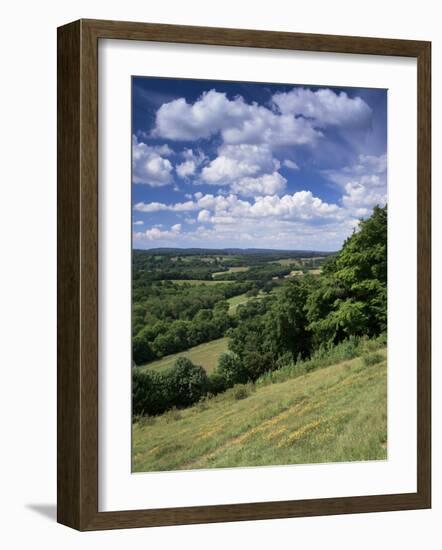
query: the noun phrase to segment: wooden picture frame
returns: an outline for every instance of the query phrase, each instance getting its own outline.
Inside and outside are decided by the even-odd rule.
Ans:
[[[371,38],[244,30],[93,20],[80,20],[58,28],[58,461],[58,522],[82,531],[92,530],[294,517],[429,508],[431,504],[431,407],[430,356],[431,334],[430,318],[431,296],[430,264],[431,94],[431,46],[430,42]],[[317,499],[129,511],[99,512],[98,507],[98,164],[98,43],[99,39],[115,39],[292,50],[413,57],[417,59],[418,75],[418,194],[417,198],[418,234],[417,256],[418,276],[417,362],[418,366],[417,395],[417,493]]]

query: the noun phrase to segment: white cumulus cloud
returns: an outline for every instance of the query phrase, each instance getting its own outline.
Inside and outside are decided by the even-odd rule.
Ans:
[[[195,202],[191,201],[187,201],[185,202],[177,203],[168,205],[164,203],[156,202],[146,203],[142,202],[136,203],[133,207],[135,211],[144,212],[157,212],[162,211],[183,212],[187,212],[197,210],[198,206]]]
[[[149,229],[144,232],[138,232],[134,234],[134,239],[144,241],[142,240],[155,241],[153,240],[169,239],[177,237],[181,231],[181,224],[175,224],[168,230],[162,230],[158,227],[153,227]]]
[[[312,91],[306,88],[296,88],[288,92],[279,92],[273,95],[272,99],[283,115],[288,115],[301,116],[312,120],[315,127],[323,127],[331,125],[351,128],[367,126],[371,120],[371,109],[365,101],[359,97],[350,98],[345,91],[337,93],[328,88]]]
[[[233,183],[231,187],[232,191],[241,195],[251,197],[263,195],[274,195],[281,192],[285,189],[287,181],[280,173],[276,172],[270,174],[266,174],[256,177],[248,177],[242,178]]]
[[[273,171],[279,168],[279,162],[273,156],[269,146],[265,144],[261,145],[239,144],[241,145],[223,145],[218,150],[218,156],[213,160],[202,171],[201,177],[204,182],[209,184],[224,185],[229,185],[239,178],[248,176],[250,177]]]
[[[287,159],[282,162],[283,166],[292,170],[299,170],[299,166],[293,161],[289,159]]]
[[[170,184],[172,181],[172,173],[173,167],[171,163],[168,159],[163,157],[159,151],[165,152],[164,148],[151,147],[142,142],[139,142],[136,136],[133,136],[132,149],[132,174],[133,182],[139,184],[146,184],[154,187],[158,187]]]
[[[206,157],[201,151],[196,152],[191,149],[185,149],[182,153],[183,158],[185,159],[183,162],[176,166],[176,171],[179,177],[183,179],[187,179],[190,177],[195,175],[199,166],[205,161]]]
[[[205,222],[234,223],[246,218],[257,220],[264,218],[270,218],[286,220],[305,220],[335,218],[342,215],[342,210],[338,205],[328,203],[313,195],[311,191],[299,191],[291,195],[287,194],[281,197],[275,194],[262,196],[255,196],[253,200],[244,200],[233,194],[226,195],[200,194],[196,200],[183,203],[168,204],[160,203],[139,203],[133,208],[138,211],[148,212],[169,211],[178,212],[199,210],[197,221]]]
[[[327,170],[323,171],[323,175],[338,185],[343,190],[342,203],[351,215],[358,217],[363,217],[369,215],[375,205],[384,206],[387,201],[387,155],[383,154],[378,156],[370,155],[360,155],[356,163],[342,168],[338,170]]]
[[[315,130],[309,121],[303,118],[298,118],[290,114],[279,114],[257,103],[247,104],[240,95],[231,100],[224,93],[211,90],[206,92],[193,104],[188,103],[183,97],[162,105],[157,112],[153,136],[170,139],[189,141],[209,138],[220,132],[225,143],[237,144],[246,143],[250,144],[267,143],[273,146],[303,144],[312,143],[323,134],[319,131]]]

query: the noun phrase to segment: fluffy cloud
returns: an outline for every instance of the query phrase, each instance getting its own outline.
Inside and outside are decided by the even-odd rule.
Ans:
[[[171,162],[160,154],[169,154],[170,148],[149,146],[142,142],[139,142],[136,136],[133,136],[132,149],[132,155],[133,183],[146,184],[154,187],[158,187],[170,184],[172,180],[172,172],[173,168]]]
[[[270,174],[265,174],[261,176],[253,178],[254,177],[248,177],[242,178],[232,184],[231,190],[243,196],[247,196],[251,197],[263,195],[273,195],[279,193],[285,189],[287,180],[277,172]]]
[[[198,209],[198,205],[192,201],[185,201],[187,202],[177,203],[169,205],[163,203],[157,202],[148,203],[140,202],[135,204],[133,208],[136,211],[148,213],[163,211],[182,212],[186,212],[196,210]]]
[[[209,222],[211,219],[211,214],[209,210],[205,209],[204,209],[200,211],[197,218],[199,222]]]
[[[153,227],[149,229],[144,232],[139,232],[134,234],[134,239],[139,240],[146,240],[151,241],[164,239],[168,239],[177,237],[180,233],[182,228],[181,224],[174,224],[170,230],[162,230],[157,227]]]
[[[360,179],[365,182],[377,185],[386,185],[387,163],[387,157],[386,153],[379,156],[367,155],[360,155],[355,163],[337,170],[323,170],[322,173],[332,181],[340,185],[345,186],[349,180]]]
[[[224,145],[218,149],[218,156],[207,166],[202,170],[201,181],[210,185],[229,185],[232,191],[243,196],[271,195],[284,191],[287,181],[278,171],[281,163],[274,157],[270,148],[267,144],[254,145],[248,144]]]
[[[179,176],[184,179],[189,177],[190,176],[195,174],[197,167],[196,162],[192,160],[188,160],[176,166],[176,171]]]
[[[301,116],[312,120],[315,127],[337,126],[349,128],[354,128],[365,127],[371,122],[371,109],[364,100],[359,97],[350,98],[346,92],[337,93],[332,90],[327,88],[314,91],[304,88],[296,88],[288,92],[276,93],[272,99],[274,103],[278,108],[282,115],[288,115]]]
[[[293,161],[289,159],[287,159],[282,162],[283,166],[292,170],[299,170],[299,166]]]
[[[185,160],[180,164],[176,166],[176,171],[179,177],[183,179],[187,179],[192,176],[194,176],[196,172],[198,167],[203,163],[206,158],[204,154],[200,152],[195,153],[192,149],[185,149],[182,155]]]
[[[236,180],[246,176],[250,177],[273,171],[279,168],[279,162],[273,158],[269,145],[259,145],[242,144],[238,145],[227,145],[221,146],[218,150],[218,156],[207,165],[202,171],[201,178],[206,184],[227,185],[231,184]]]
[[[317,218],[321,218],[336,217],[339,213],[340,209],[337,205],[327,203],[316,197],[309,191],[301,191],[290,195],[286,195],[279,197],[275,195],[271,196],[258,197],[250,208],[250,212],[253,217],[259,218],[271,216],[280,219],[286,219],[309,220]]]
[[[343,190],[342,203],[348,210],[351,215],[358,217],[363,217],[369,214],[374,206],[378,204],[383,206],[387,201],[387,154],[378,156],[366,155],[360,155],[356,163],[350,166],[346,166],[339,170],[327,170],[322,172],[329,179],[340,186]]]
[[[168,103],[163,104],[157,112],[153,136],[186,141],[198,140],[202,138],[206,139],[217,134],[221,133],[224,143],[237,144],[245,143],[250,144],[267,143],[273,146],[284,145],[291,145],[312,143],[323,134],[315,130],[309,121],[301,117],[297,118],[291,114],[279,114],[257,103],[247,104],[240,95],[230,101],[225,94],[211,90],[202,95],[195,103],[189,105],[183,97]]]
[[[140,203],[134,206],[135,210],[146,212],[171,211],[190,211],[199,210],[198,221],[221,223],[235,223],[235,221],[247,218],[257,220],[264,218],[287,220],[335,219],[341,215],[341,208],[334,204],[330,204],[313,195],[310,191],[300,191],[291,195],[287,194],[281,197],[277,195],[256,196],[253,202],[240,199],[237,195],[231,194],[226,196],[207,194],[199,194],[195,201],[189,201],[185,203],[179,203],[168,205],[161,203]]]
[[[368,215],[375,205],[385,205],[387,198],[386,190],[382,188],[380,190],[378,187],[372,188],[366,184],[364,184],[357,182],[350,182],[345,185],[345,194],[342,198],[342,202],[345,207],[357,217],[364,217]]]

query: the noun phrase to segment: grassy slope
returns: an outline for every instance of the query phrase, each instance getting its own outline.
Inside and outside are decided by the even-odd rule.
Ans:
[[[278,383],[258,387],[246,399],[236,400],[234,389],[186,410],[169,412],[159,417],[133,424],[133,471],[146,471],[283,464],[308,463],[386,459],[387,416],[386,397],[386,360],[371,366],[365,366],[361,358],[356,358]],[[386,348],[379,352],[386,358]]]
[[[231,267],[226,271],[217,272],[212,274],[212,277],[215,278],[220,275],[224,275],[229,273],[233,273],[244,272],[249,270],[249,267]]]
[[[182,285],[184,284],[193,285],[213,285],[226,284],[230,284],[235,281],[212,280],[205,280],[190,279],[186,280],[170,280],[174,283]]]
[[[246,295],[246,293],[229,298],[227,301],[229,304],[229,312],[230,314],[235,313],[236,310],[239,305],[247,303],[251,298]]]
[[[228,338],[225,337],[201,344],[185,351],[170,355],[141,367],[143,369],[149,369],[164,370],[172,366],[179,357],[188,357],[194,364],[202,366],[207,372],[211,372],[216,366],[220,355],[227,350]]]

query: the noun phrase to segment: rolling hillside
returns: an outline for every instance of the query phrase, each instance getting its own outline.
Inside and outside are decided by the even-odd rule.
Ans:
[[[144,366],[138,367],[143,370],[152,369],[162,371],[171,368],[179,357],[186,357],[196,364],[200,365],[208,372],[212,372],[216,366],[220,355],[227,351],[228,338],[225,337],[207,342],[178,353],[169,355],[161,359],[152,362]]]
[[[381,460],[387,458],[386,347],[366,358],[360,357],[346,361],[277,383],[237,386],[218,396],[203,401],[188,409],[170,411],[158,417],[144,418],[133,424],[133,471],[185,470],[189,469],[330,462],[365,460]]]

